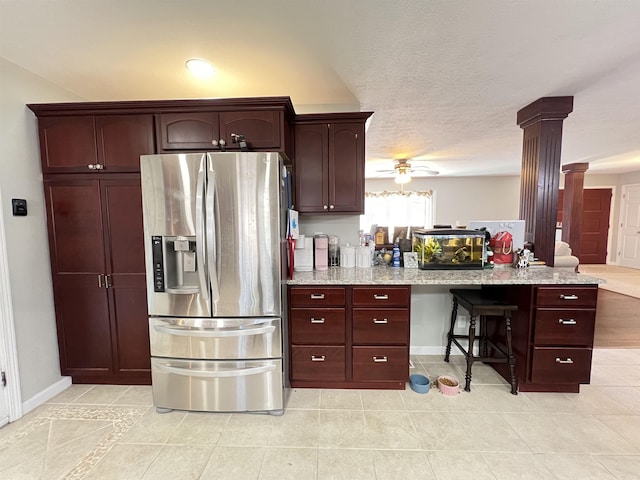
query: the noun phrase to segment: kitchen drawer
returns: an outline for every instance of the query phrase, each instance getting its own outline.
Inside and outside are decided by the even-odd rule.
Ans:
[[[595,322],[595,309],[562,309],[538,308],[536,311],[534,342],[537,346],[543,345],[578,346],[592,346],[593,342]]]
[[[572,307],[578,306],[583,307],[595,307],[597,302],[597,287],[577,286],[566,285],[568,286],[546,286],[537,288],[536,303],[537,306],[549,306]]]
[[[355,286],[353,289],[353,306],[393,306],[408,307],[410,304],[410,287],[406,286],[390,287],[386,286],[376,287],[365,287]]]
[[[289,298],[291,307],[322,306],[344,306],[346,297],[345,287],[328,287],[320,286],[315,288],[303,287],[289,287],[290,296]]]
[[[372,346],[368,347],[360,346],[356,346],[352,348],[353,358],[353,381],[405,381],[408,379],[409,364],[409,350],[407,346],[383,347]]]
[[[291,380],[334,381],[345,381],[345,347],[335,346],[292,346],[291,373]]]
[[[409,309],[397,309],[381,308],[377,309],[367,308],[353,308],[353,344],[399,345],[407,345],[409,338]]]
[[[566,384],[589,383],[591,366],[592,352],[592,348],[564,348],[534,347],[531,378],[533,383],[550,384]]]
[[[318,308],[314,309],[304,308],[290,308],[291,343],[296,344],[345,344],[345,308]]]

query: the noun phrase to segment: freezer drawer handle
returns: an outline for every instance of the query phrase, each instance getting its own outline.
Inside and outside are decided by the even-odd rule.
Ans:
[[[561,318],[559,318],[558,321],[559,324],[566,325],[576,325],[577,323],[575,319],[571,319],[565,320]]]
[[[323,355],[312,355],[311,357],[311,361],[314,362],[324,362],[325,360],[325,356]]]
[[[310,323],[315,324],[324,324],[325,322],[325,318],[313,318],[313,316],[310,320]]]
[[[311,294],[310,297],[312,299],[324,299],[325,297],[325,295],[323,294]]]
[[[200,337],[235,337],[256,335],[272,333],[275,329],[273,325],[249,329],[227,330],[193,330],[168,327],[160,325],[154,325],[154,329],[159,332],[177,336]]]
[[[275,370],[276,365],[272,364],[258,367],[254,367],[242,369],[234,369],[218,371],[200,370],[196,370],[189,368],[174,367],[169,365],[157,364],[157,368],[165,372],[183,376],[211,378],[224,377],[239,377],[260,374]]]
[[[565,295],[561,294],[560,297],[560,299],[567,300],[577,300],[578,298],[578,296],[576,295]]]
[[[373,321],[374,324],[386,324],[388,323],[388,319],[387,318],[381,319],[374,318]]]
[[[378,363],[386,363],[388,360],[386,356],[374,356],[373,358],[373,362]]]
[[[563,360],[558,357],[556,357],[555,362],[559,364],[572,364],[574,363],[572,359],[570,358],[565,359],[567,360]]]
[[[374,299],[377,300],[388,300],[389,298],[390,297],[386,294],[382,295],[374,294]]]

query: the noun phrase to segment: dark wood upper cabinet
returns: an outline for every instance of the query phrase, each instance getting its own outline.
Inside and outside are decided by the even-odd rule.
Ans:
[[[234,143],[234,135],[243,136],[250,151],[284,151],[283,125],[284,119],[282,111],[259,110],[255,111],[242,111],[200,112],[159,114],[157,118],[157,125],[158,149],[164,151],[188,150],[205,151],[214,151],[219,150],[236,151],[240,150],[240,143]]]
[[[112,173],[125,172],[138,172],[140,155],[154,153],[153,115],[106,115],[100,116],[84,115],[82,116],[50,116],[40,119],[39,130],[43,173],[82,173],[91,171]]]
[[[341,213],[362,214],[364,210],[364,202],[365,122],[372,112],[359,112],[321,115],[301,115],[296,117],[295,136],[295,190],[296,194],[295,207],[300,213]]]

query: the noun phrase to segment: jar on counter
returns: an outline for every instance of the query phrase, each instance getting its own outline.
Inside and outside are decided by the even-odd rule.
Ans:
[[[356,250],[355,246],[347,244],[340,246],[340,266],[348,268],[353,268],[356,264]]]

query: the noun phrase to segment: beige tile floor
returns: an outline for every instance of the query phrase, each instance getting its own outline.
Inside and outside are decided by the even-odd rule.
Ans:
[[[505,381],[486,365],[475,364],[472,391],[448,398],[433,390],[423,396],[412,391],[383,391],[296,389],[287,392],[287,412],[281,417],[258,414],[195,413],[177,411],[159,415],[153,407],[150,387],[92,386],[74,385],[47,403],[0,430],[0,479],[234,479],[319,479],[379,480],[410,479],[640,479],[640,349],[594,350],[592,382],[576,394],[524,393],[512,397]],[[445,364],[440,357],[413,356],[414,370],[432,377],[449,373],[462,378],[462,357],[455,357],[453,364]]]

